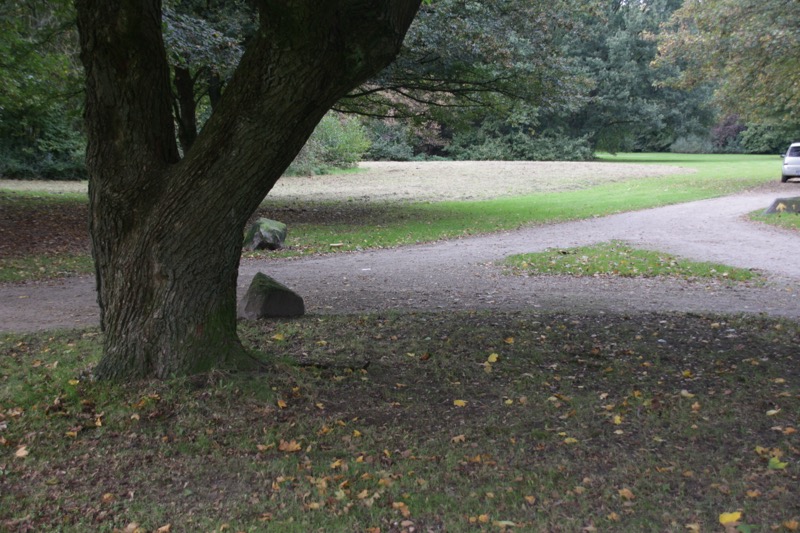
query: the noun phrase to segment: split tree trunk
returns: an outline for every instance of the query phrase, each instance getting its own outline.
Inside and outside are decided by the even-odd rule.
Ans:
[[[102,378],[163,377],[200,371],[245,360],[236,332],[236,284],[244,224],[304,144],[323,115],[339,98],[387,65],[397,55],[405,33],[419,6],[419,0],[259,1],[260,27],[212,116],[183,159],[179,159],[170,107],[169,69],[161,35],[161,5],[159,0],[77,0],[82,59],[87,75],[87,165],[90,176],[90,223],[105,351],[95,374]]]

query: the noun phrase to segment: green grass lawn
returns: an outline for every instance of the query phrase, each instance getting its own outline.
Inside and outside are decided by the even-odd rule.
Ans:
[[[656,251],[637,249],[618,241],[614,241],[584,247],[547,250],[543,252],[513,255],[507,258],[504,262],[510,269],[510,273],[528,275],[563,275],[581,277],[615,276],[624,277],[673,277],[685,279],[708,279],[735,282],[750,281],[759,277],[748,269],[735,268],[713,263],[689,261]]]
[[[288,248],[283,252],[245,254],[260,257],[277,257],[397,246],[519,228],[523,226],[579,219],[729,194],[773,180],[780,171],[780,158],[767,156],[649,154],[621,154],[617,156],[602,155],[601,162],[666,164],[695,169],[695,173],[633,180],[579,190],[482,201],[427,203],[348,202],[328,203],[304,203],[268,200],[263,204],[260,214],[283,220],[290,225]],[[53,255],[42,255],[19,262],[20,258],[0,258],[0,282],[56,276],[63,272],[89,274],[92,270],[90,262],[67,258],[60,262],[69,264],[67,269],[62,264],[48,265]],[[46,208],[49,204],[84,206],[87,198],[75,194],[13,193],[5,191],[0,194],[0,207],[8,205]]]
[[[749,218],[754,221],[772,225],[779,227],[796,231],[800,231],[800,214],[794,213],[786,213],[764,214],[763,211],[758,211],[750,214]]]
[[[281,254],[290,255],[387,247],[514,229],[527,225],[573,220],[708,198],[730,194],[774,180],[780,173],[780,158],[768,156],[660,154],[624,154],[617,156],[602,156],[600,160],[618,163],[640,163],[666,164],[694,169],[695,173],[633,180],[579,190],[491,200],[413,204],[374,204],[365,206],[355,203],[310,205],[311,209],[335,211],[340,215],[330,217],[328,222],[305,223],[301,219],[292,224],[290,236],[291,249]],[[278,213],[290,206],[283,202],[268,200],[265,204],[264,214]]]
[[[0,531],[118,531],[135,522],[147,532],[169,525],[172,531],[455,531],[721,531],[720,514],[741,512],[742,531],[790,531],[800,516],[800,386],[799,325],[774,319],[648,314],[634,317],[493,312],[306,317],[300,320],[242,324],[245,344],[263,354],[269,373],[211,374],[169,381],[114,384],[91,382],[86,371],[98,358],[99,336],[93,331],[0,337]]]

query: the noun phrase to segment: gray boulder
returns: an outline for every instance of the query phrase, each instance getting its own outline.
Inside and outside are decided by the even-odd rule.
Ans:
[[[253,320],[266,318],[287,317],[298,317],[303,315],[305,311],[303,299],[293,291],[265,274],[259,272],[254,277],[245,295],[238,305],[238,317]]]
[[[287,234],[287,226],[283,223],[265,218],[261,218],[251,225],[245,235],[244,242],[244,248],[251,250],[262,250],[260,249],[275,250],[280,249],[285,241]]]
[[[793,197],[791,198],[779,198],[774,201],[770,207],[765,210],[764,214],[785,213],[800,213],[800,197]]]

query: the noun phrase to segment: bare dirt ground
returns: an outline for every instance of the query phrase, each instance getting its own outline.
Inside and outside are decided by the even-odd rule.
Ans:
[[[800,320],[800,234],[745,221],[744,214],[768,206],[776,197],[797,195],[797,184],[776,184],[738,195],[575,222],[527,228],[512,232],[395,249],[295,259],[244,260],[240,270],[239,291],[243,293],[256,271],[265,272],[298,291],[304,297],[310,313],[354,313],[393,310],[533,309],[579,313],[695,312],[700,313],[760,313]],[[486,197],[490,188],[498,195],[515,195],[544,190],[555,190],[685,170],[676,168],[598,163],[393,163],[369,164],[367,171],[344,176],[286,179],[270,195],[298,199],[347,198],[436,200]],[[612,239],[689,258],[760,270],[767,278],[766,284],[734,284],[668,279],[518,277],[505,275],[496,262],[511,254],[591,244]],[[84,277],[49,282],[0,286],[0,331],[26,331],[96,325],[97,313],[92,278]]]

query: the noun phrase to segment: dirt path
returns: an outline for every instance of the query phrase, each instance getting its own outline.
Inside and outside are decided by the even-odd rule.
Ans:
[[[775,197],[797,195],[795,184],[776,184],[767,189],[731,196],[581,221],[524,229],[500,234],[387,250],[285,260],[246,260],[240,270],[239,292],[243,292],[256,272],[263,271],[303,294],[310,313],[461,309],[531,309],[578,312],[618,312],[667,311],[733,313],[763,313],[800,320],[800,237],[796,233],[744,221],[743,214],[768,206]],[[769,277],[767,285],[747,284],[728,285],[714,282],[602,278],[526,277],[506,276],[494,262],[511,254],[543,250],[547,248],[579,246],[613,239],[623,240],[640,247],[664,251],[695,260],[711,261],[761,271]],[[98,321],[92,279],[83,277],[45,283],[0,286],[0,331],[25,331],[93,325]]]

